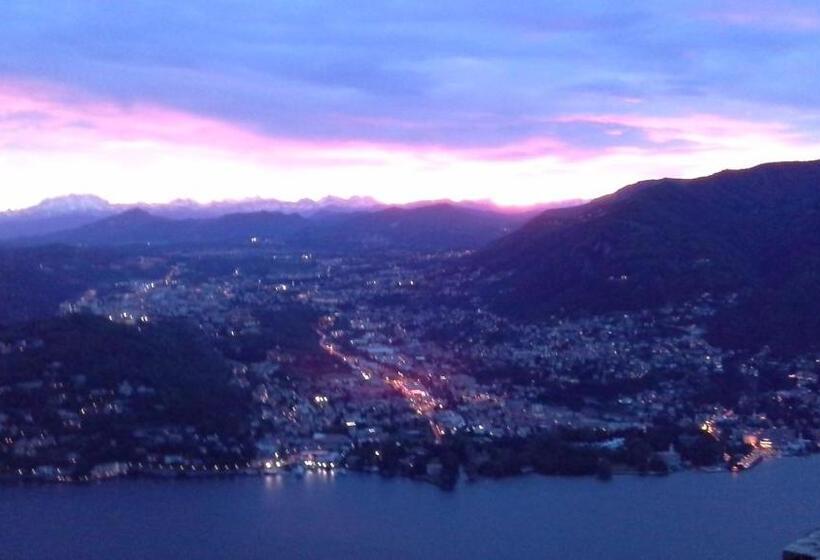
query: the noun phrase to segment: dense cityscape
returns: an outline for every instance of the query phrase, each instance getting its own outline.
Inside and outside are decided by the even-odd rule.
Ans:
[[[687,304],[637,312],[574,317],[549,317],[536,323],[507,319],[465,287],[473,279],[458,266],[469,253],[398,253],[378,258],[281,253],[249,239],[244,249],[136,254],[110,266],[140,273],[93,289],[61,305],[59,321],[90,322],[90,328],[147,332],[165,325],[184,333],[183,323],[227,364],[229,400],[202,401],[212,422],[187,422],[184,415],[163,413],[171,405],[158,387],[125,371],[113,381],[62,369],[59,362],[44,363],[36,378],[0,385],[0,452],[5,478],[71,482],[135,475],[169,477],[253,474],[302,476],[307,472],[372,471],[387,476],[407,476],[452,489],[459,478],[497,477],[528,473],[610,476],[614,473],[664,474],[688,468],[743,471],[773,457],[816,452],[820,430],[816,355],[781,359],[764,351],[752,354],[723,350],[708,343],[704,323],[722,302],[706,294]],[[9,338],[5,332],[0,347],[4,359],[47,351],[48,337]]]

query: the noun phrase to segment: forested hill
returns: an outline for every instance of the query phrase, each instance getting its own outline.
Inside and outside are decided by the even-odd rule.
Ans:
[[[695,180],[666,179],[641,182],[581,206],[547,211],[477,255],[472,264],[482,271],[484,286],[498,307],[513,315],[535,318],[550,313],[589,313],[652,307],[696,297],[704,292],[739,295],[738,306],[720,317],[713,332],[726,344],[770,343],[787,349],[820,346],[820,301],[815,295],[820,277],[820,161],[767,164],[741,171],[727,171]]]

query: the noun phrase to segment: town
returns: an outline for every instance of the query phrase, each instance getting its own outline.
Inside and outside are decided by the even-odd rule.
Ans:
[[[125,373],[115,386],[92,382],[80,371],[61,372],[62,363],[44,363],[41,377],[0,386],[0,452],[3,480],[86,481],[128,476],[189,477],[238,475],[323,474],[358,471],[410,477],[452,488],[460,478],[511,476],[524,473],[591,475],[607,479],[617,473],[664,474],[688,468],[741,471],[778,456],[816,453],[820,439],[820,398],[818,394],[819,356],[779,357],[765,351],[751,355],[719,348],[708,341],[706,324],[722,301],[707,294],[682,305],[607,315],[546,317],[536,323],[510,319],[489,300],[467,289],[472,279],[458,267],[465,253],[401,253],[373,256],[276,252],[251,238],[246,248],[204,252],[150,252],[116,265],[141,271],[132,278],[97,286],[60,306],[61,317],[92,317],[136,333],[173,320],[189,325],[227,363],[234,413],[244,416],[231,429],[148,413],[173,406],[158,397],[158,388]],[[47,342],[36,337],[0,340],[0,357],[38,353]],[[221,404],[214,399],[209,414],[219,418]],[[48,413],[34,413],[35,404],[44,405]]]

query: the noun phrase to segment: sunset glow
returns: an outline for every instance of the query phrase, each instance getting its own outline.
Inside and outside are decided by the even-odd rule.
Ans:
[[[389,203],[431,199],[488,199],[507,206],[575,198],[592,198],[641,179],[666,176],[691,177],[773,160],[813,159],[820,155],[817,112],[810,96],[779,95],[777,81],[802,79],[808,92],[817,78],[794,75],[796,60],[807,60],[820,50],[814,27],[819,14],[799,3],[771,18],[766,2],[743,3],[743,10],[713,13],[693,8],[670,15],[647,7],[626,22],[604,11],[529,6],[516,16],[487,7],[483,15],[458,2],[451,10],[386,10],[377,21],[318,3],[296,15],[279,2],[267,13],[249,1],[192,12],[163,5],[169,23],[150,37],[147,25],[153,2],[138,2],[128,6],[42,10],[18,2],[2,6],[0,14],[11,30],[0,39],[0,154],[1,208],[20,208],[67,193],[92,193],[116,202],[164,202],[180,198],[204,201],[258,197],[290,199],[367,195]],[[658,69],[641,49],[654,47],[674,60]],[[757,51],[768,53],[753,70],[740,70],[738,61]],[[259,25],[238,38],[235,32],[244,17],[260,17]],[[650,32],[671,18],[681,25],[667,37]],[[626,40],[613,37],[623,27],[646,32]],[[569,76],[563,71],[571,61],[585,64]],[[312,30],[304,30],[305,17],[316,17]],[[593,54],[589,49],[607,43],[610,50]],[[97,72],[104,66],[111,70],[103,80]],[[384,26],[400,24],[392,36]],[[120,30],[120,17],[133,23]],[[683,44],[694,33],[702,40]],[[345,24],[356,40],[337,27]]]

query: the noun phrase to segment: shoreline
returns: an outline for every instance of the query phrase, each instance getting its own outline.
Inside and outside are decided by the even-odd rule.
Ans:
[[[201,471],[197,472],[170,470],[166,471],[145,469],[136,471],[131,471],[124,475],[97,478],[87,477],[76,479],[71,478],[59,479],[38,477],[32,474],[20,475],[0,475],[0,487],[7,486],[85,486],[125,480],[179,481],[248,478],[274,478],[303,479],[307,477],[330,477],[354,475],[365,477],[377,477],[385,480],[400,479],[427,484],[446,490],[451,490],[429,476],[384,475],[378,472],[340,468],[336,469],[320,469],[300,471],[293,469],[281,469],[275,472],[267,472],[251,467],[221,471]],[[610,482],[618,478],[665,478],[684,473],[708,475],[728,474],[736,477],[742,475],[744,471],[733,471],[727,467],[707,467],[703,468],[686,468],[666,473],[643,472],[632,469],[614,469],[610,478],[605,479],[594,475],[548,475],[530,471],[508,476],[472,476],[462,475],[456,487],[488,481],[498,481],[537,477],[545,479],[587,479],[605,483]],[[791,455],[768,458],[757,465],[783,460],[811,458],[820,454],[813,453],[805,455]]]

